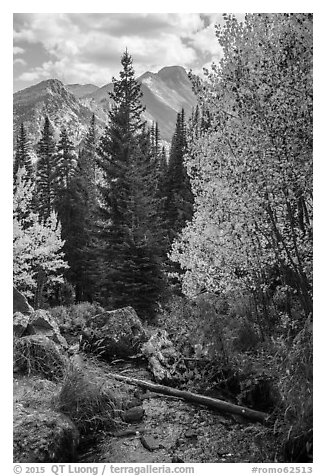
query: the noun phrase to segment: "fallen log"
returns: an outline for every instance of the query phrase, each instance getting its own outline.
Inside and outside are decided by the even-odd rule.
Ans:
[[[200,404],[217,411],[240,415],[252,421],[257,421],[266,424],[269,417],[268,414],[245,407],[237,405],[231,403],[186,391],[180,390],[166,386],[129,377],[111,373],[106,373],[107,376],[126,383],[144,388],[156,393],[159,393],[165,395],[172,396],[194,403]]]

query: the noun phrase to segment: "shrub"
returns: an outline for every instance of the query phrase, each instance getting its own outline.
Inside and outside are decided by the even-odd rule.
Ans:
[[[229,291],[227,298],[228,306],[228,313],[230,317],[235,318],[241,317],[244,318],[251,319],[254,311],[253,307],[252,298],[249,294],[243,293],[237,290],[238,291]]]
[[[313,376],[313,341],[312,322],[308,318],[305,324],[293,341],[289,342],[287,350],[285,351],[283,364],[281,370],[283,377],[279,383],[279,387],[283,400],[282,408],[284,412],[280,420],[280,431],[282,436],[283,446],[283,456],[286,461],[295,462],[308,462],[312,459],[313,413],[313,396],[312,392]]]
[[[226,309],[225,303],[222,299],[212,295],[206,294],[192,300],[184,297],[174,296],[167,304],[158,322],[168,330],[169,336],[174,343],[177,349],[185,356],[208,357],[212,358],[218,356],[222,359],[226,358],[223,345],[221,324],[225,317],[224,313]]]
[[[74,286],[65,280],[64,282],[60,284],[58,292],[58,299],[60,304],[63,305],[72,305],[75,301],[75,296],[76,298]]]
[[[239,319],[237,323],[237,327],[232,345],[233,351],[238,352],[244,352],[256,349],[260,342],[260,338],[253,324],[246,319]]]
[[[108,429],[113,428],[115,423],[114,418],[114,397],[103,381],[97,379],[96,375],[89,372],[85,373],[82,369],[78,368],[75,364],[71,363],[68,367],[65,375],[61,390],[57,396],[55,404],[56,410],[61,412],[69,417],[75,424],[82,435],[93,433],[101,429]]]
[[[84,328],[89,326],[91,318],[100,313],[104,312],[104,310],[98,303],[92,304],[88,302],[84,302],[69,306],[57,306],[48,310],[58,323],[61,332],[66,333],[70,333],[75,335],[81,332]]]

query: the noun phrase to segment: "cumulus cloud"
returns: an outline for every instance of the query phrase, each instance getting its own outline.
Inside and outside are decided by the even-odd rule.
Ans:
[[[191,43],[195,48],[204,53],[216,54],[220,55],[222,50],[217,40],[215,33],[215,27],[213,23],[205,28],[197,32],[191,39]]]
[[[148,70],[156,71],[166,65],[181,65],[187,68],[209,61],[209,55],[220,55],[211,20],[210,14],[188,13],[166,13],[104,14],[30,13],[30,14],[14,14],[14,38],[16,55],[24,49],[33,50],[33,45],[41,44],[48,57],[36,61],[22,73],[19,79],[28,82],[54,77],[70,82],[93,82],[100,85],[108,82],[120,71],[120,57],[126,46],[133,57],[136,74],[140,74]]]
[[[15,58],[17,59],[14,59],[13,63],[14,65],[19,64],[24,66],[28,64],[27,63],[24,59],[20,58]]]
[[[13,49],[13,55],[23,54],[25,50],[21,47],[18,46],[14,46]]]
[[[21,81],[34,82],[44,80],[50,78],[55,78],[60,80],[64,83],[88,83],[103,84],[108,81],[108,71],[106,74],[104,69],[98,69],[95,64],[81,63],[71,64],[67,58],[65,58],[59,61],[51,61],[45,62],[40,66],[36,67],[21,74],[19,78]]]

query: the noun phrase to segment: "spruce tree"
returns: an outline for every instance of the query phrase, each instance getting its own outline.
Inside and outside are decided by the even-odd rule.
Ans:
[[[66,128],[62,127],[54,158],[55,162],[55,200],[54,205],[60,221],[62,229],[61,234],[62,238],[65,242],[63,249],[70,268],[66,272],[65,277],[71,284],[75,285],[74,278],[76,275],[76,263],[78,255],[78,249],[77,244],[82,236],[84,231],[83,208],[83,203],[82,196],[78,191],[76,187],[75,180],[77,165],[77,156],[74,145],[70,138]]]
[[[45,116],[44,125],[41,138],[37,145],[37,152],[38,158],[36,176],[36,207],[41,220],[45,220],[48,219],[54,207],[56,184],[55,153],[55,143],[52,128],[48,116]]]
[[[111,97],[115,102],[110,114],[110,123],[107,127],[98,147],[99,165],[103,171],[104,185],[100,186],[101,196],[100,217],[103,223],[102,236],[103,249],[101,275],[102,279],[102,293],[107,303],[113,307],[131,305],[143,316],[150,317],[159,294],[162,281],[160,271],[159,259],[156,247],[156,214],[152,175],[153,158],[149,134],[141,117],[144,108],[141,103],[142,92],[139,85],[135,79],[131,56],[126,50],[121,59],[122,69],[119,80],[113,79],[114,88]]]
[[[92,195],[95,192],[97,176],[96,151],[97,147],[97,143],[96,124],[95,116],[93,113],[91,120],[83,145],[80,152],[79,163],[79,167],[88,178],[89,191]]]
[[[63,126],[60,132],[60,137],[56,149],[55,157],[54,159],[55,163],[56,179],[57,187],[59,194],[64,190],[68,189],[72,178],[74,175],[77,162],[77,156],[74,145],[68,134],[67,129]]]
[[[26,132],[23,122],[21,124],[19,132],[17,139],[16,149],[14,161],[14,168],[13,172],[14,180],[14,184],[16,181],[17,173],[20,168],[24,167],[26,172],[25,177],[26,180],[32,178],[34,173],[32,161],[31,157],[31,153],[30,144]]]
[[[166,211],[169,229],[169,233],[170,243],[172,241],[192,217],[193,209],[193,197],[187,172],[184,162],[184,158],[187,151],[185,118],[184,109],[177,116],[176,126],[172,141],[169,159],[168,167]]]
[[[66,274],[67,279],[75,287],[76,301],[92,301],[94,297],[94,293],[95,283],[93,279],[94,269],[94,255],[95,248],[92,244],[92,238],[95,233],[96,186],[95,181],[96,137],[95,116],[93,115],[91,122],[81,149],[79,153],[77,165],[69,186],[69,199],[68,203],[69,217],[69,232],[65,237],[66,241],[65,248],[66,254],[70,267]]]

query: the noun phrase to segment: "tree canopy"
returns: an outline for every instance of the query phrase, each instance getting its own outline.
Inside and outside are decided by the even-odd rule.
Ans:
[[[33,197],[34,184],[26,178],[27,171],[22,167],[17,173],[17,179],[13,205],[13,235],[14,239],[13,250],[13,267],[14,283],[17,288],[22,291],[29,297],[34,299],[34,304],[37,308],[44,286],[63,281],[62,273],[68,266],[64,258],[62,250],[64,242],[61,238],[61,227],[57,220],[57,216],[53,210],[45,221],[40,222],[38,214],[32,211],[31,205]]]
[[[202,82],[197,80],[196,87],[202,115],[209,113],[209,121],[199,136],[194,136],[188,145],[187,165],[195,198],[195,211],[193,220],[183,232],[181,239],[173,246],[172,259],[178,261],[186,272],[183,278],[184,291],[193,295],[202,288],[215,292],[222,292],[235,287],[250,290],[264,301],[272,271],[277,274],[282,288],[299,297],[305,316],[312,310],[312,16],[308,14],[248,14],[244,24],[231,15],[225,17],[225,25],[216,29],[217,40],[223,48],[223,58],[218,66],[214,65]]]

